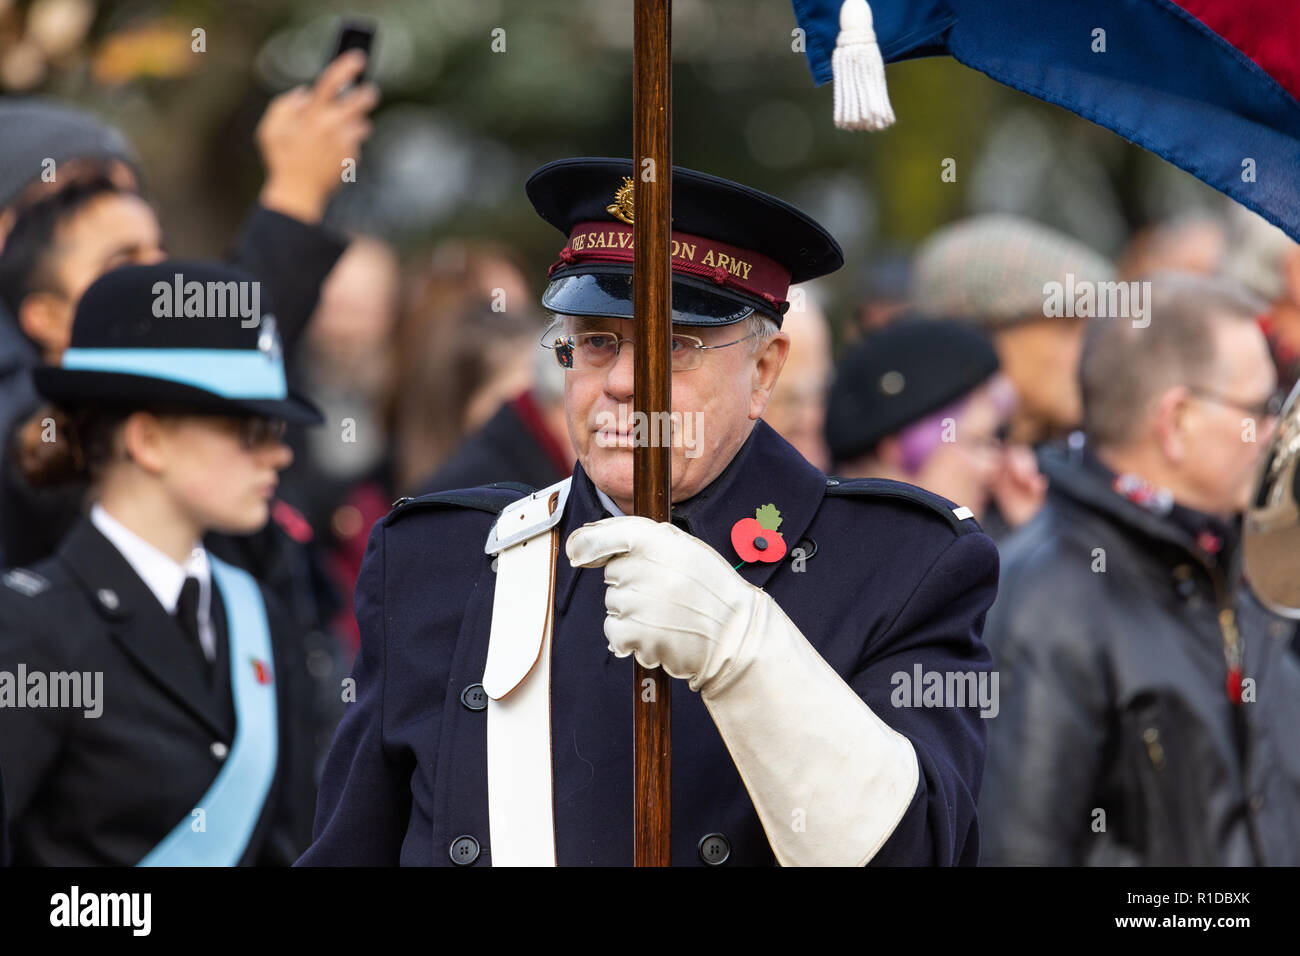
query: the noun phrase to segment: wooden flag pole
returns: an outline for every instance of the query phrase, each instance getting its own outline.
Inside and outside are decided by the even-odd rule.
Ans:
[[[672,163],[671,151],[671,0],[634,0],[634,193],[634,409],[645,413],[651,423],[671,409],[671,291],[670,244]],[[671,864],[671,689],[668,676],[659,669],[647,670],[636,664],[634,694],[634,853],[636,866],[667,866]],[[646,447],[634,446],[634,513],[658,521],[670,521],[670,447]],[[656,428],[646,428],[646,435],[659,434]]]

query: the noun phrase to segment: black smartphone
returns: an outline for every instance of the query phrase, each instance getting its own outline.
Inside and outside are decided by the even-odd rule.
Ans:
[[[370,55],[376,31],[376,22],[362,19],[350,19],[344,21],[340,26],[334,50],[325,64],[327,65],[349,50],[360,49],[366,54],[367,60],[364,70],[356,80],[357,84],[367,82],[371,73]]]

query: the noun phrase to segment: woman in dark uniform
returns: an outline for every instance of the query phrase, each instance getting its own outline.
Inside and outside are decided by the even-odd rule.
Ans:
[[[54,404],[41,443],[22,449],[16,459],[33,476],[91,479],[88,506],[51,559],[4,573],[0,596],[0,763],[3,767],[14,865],[196,865],[289,864],[309,837],[312,786],[303,674],[288,621],[249,574],[214,557],[200,543],[207,531],[246,535],[265,525],[278,474],[293,458],[282,439],[285,422],[320,423],[316,409],[288,393],[274,318],[260,308],[260,288],[248,275],[226,266],[175,261],[111,271],[88,289],[79,305],[63,365],[36,370],[36,390]]]

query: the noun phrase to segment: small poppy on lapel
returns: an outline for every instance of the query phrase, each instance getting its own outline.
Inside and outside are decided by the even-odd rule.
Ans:
[[[1208,530],[1202,530],[1197,537],[1197,545],[1207,554],[1213,556],[1218,554],[1222,547],[1222,540],[1212,532]]]
[[[250,658],[254,671],[257,682],[262,685],[266,685],[272,683],[272,674],[269,668],[265,662],[257,658]]]
[[[1226,683],[1228,696],[1231,703],[1235,706],[1239,706],[1243,700],[1243,694],[1242,671],[1240,667],[1230,667],[1228,670]]]
[[[738,555],[747,563],[759,562],[772,563],[780,561],[786,555],[786,545],[778,529],[782,520],[778,509],[770,503],[756,509],[754,518],[744,518],[735,523],[731,531],[731,541]]]

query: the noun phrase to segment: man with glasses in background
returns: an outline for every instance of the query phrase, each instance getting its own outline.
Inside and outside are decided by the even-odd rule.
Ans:
[[[1223,281],[1167,273],[1150,279],[1150,325],[1141,328],[1123,317],[1091,320],[1080,365],[1084,439],[1041,458],[1050,482],[1047,505],[1034,520],[1002,543],[1003,580],[986,632],[1001,678],[1001,713],[989,723],[989,760],[980,807],[985,863],[1020,865],[1296,865],[1300,860],[1300,669],[1290,648],[1295,625],[1266,611],[1240,581],[1239,525],[1281,408],[1266,339],[1254,320],[1260,303]]]
[[[578,158],[548,164],[533,174],[526,189],[539,214],[567,237],[542,302],[559,320],[544,336],[565,371],[566,414],[578,463],[571,478],[535,493],[499,485],[404,500],[373,531],[356,591],[361,642],[350,703],[327,760],[308,865],[627,865],[633,861],[633,658],[688,683],[672,690],[672,862],[677,865],[974,864],[980,848],[974,808],[983,764],[984,726],[974,699],[957,702],[898,691],[915,674],[989,676],[980,630],[995,589],[997,551],[966,510],[908,484],[829,479],[761,420],[790,344],[781,327],[789,285],[831,272],[843,263],[838,245],[817,223],[778,199],[689,169],[673,171],[672,412],[668,424],[637,419],[633,405],[632,163]],[[672,522],[628,516],[633,509],[633,446],[671,442]]]

